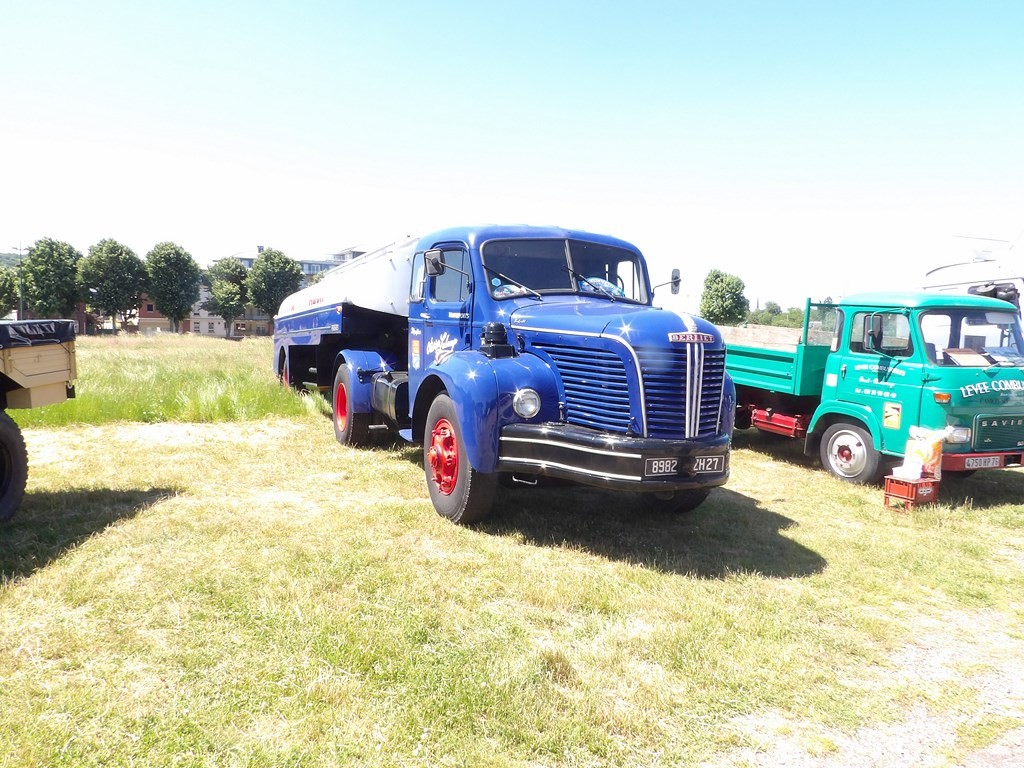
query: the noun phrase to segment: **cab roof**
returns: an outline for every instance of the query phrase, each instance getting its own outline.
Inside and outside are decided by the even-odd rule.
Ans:
[[[853,294],[843,297],[837,304],[841,306],[862,306],[883,308],[904,307],[915,309],[932,309],[954,307],[991,310],[1016,311],[1015,307],[1008,302],[998,299],[970,294],[922,291],[879,291]]]
[[[477,248],[489,240],[512,239],[572,239],[618,247],[639,253],[638,248],[633,244],[615,237],[580,230],[563,228],[555,226],[503,225],[490,224],[477,226],[461,226],[444,229],[428,234],[420,240],[419,249],[426,249],[443,242],[464,242],[471,248]]]

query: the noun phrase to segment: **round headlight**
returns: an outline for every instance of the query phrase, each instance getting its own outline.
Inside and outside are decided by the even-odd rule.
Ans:
[[[541,400],[539,394],[534,390],[530,388],[519,389],[514,395],[512,404],[515,413],[522,418],[527,419],[533,418],[539,413],[541,405]]]
[[[955,427],[947,432],[945,440],[950,443],[970,443],[972,432],[970,428],[966,427]]]

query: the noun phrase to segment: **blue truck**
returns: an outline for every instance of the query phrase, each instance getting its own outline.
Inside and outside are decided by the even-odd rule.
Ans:
[[[318,392],[331,401],[336,440],[353,448],[370,443],[374,430],[390,430],[408,441],[422,443],[426,484],[438,514],[460,524],[480,520],[489,513],[500,481],[535,484],[544,477],[644,495],[651,507],[678,512],[694,509],[728,479],[736,391],[725,369],[725,346],[718,330],[705,320],[655,307],[647,264],[636,246],[614,237],[552,227],[488,226],[451,228],[387,245],[327,272],[321,281],[286,298],[275,318],[274,363],[277,376],[289,386]],[[680,279],[676,270],[670,285],[677,291]]]

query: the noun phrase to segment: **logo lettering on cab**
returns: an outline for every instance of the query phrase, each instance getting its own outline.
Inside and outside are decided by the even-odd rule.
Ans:
[[[695,332],[676,332],[668,334],[668,340],[672,343],[714,343],[715,337],[710,334]]]

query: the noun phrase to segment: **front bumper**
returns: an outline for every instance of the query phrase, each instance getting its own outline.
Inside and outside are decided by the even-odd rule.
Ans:
[[[539,475],[567,479],[583,484],[622,490],[662,492],[723,486],[729,476],[730,434],[706,441],[653,439],[618,435],[571,425],[548,423],[544,424],[515,424],[506,426],[501,430],[497,470],[521,475]]]
[[[941,465],[943,471],[970,471],[982,469],[1020,466],[1024,461],[1024,453],[1020,452],[1010,453],[977,453],[943,453]]]

